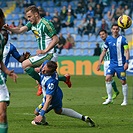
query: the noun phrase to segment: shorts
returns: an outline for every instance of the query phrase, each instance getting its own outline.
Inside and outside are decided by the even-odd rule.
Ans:
[[[51,60],[53,57],[53,53],[49,53],[51,54],[47,54],[43,55],[44,54],[34,56],[29,58],[30,62],[32,63],[32,67],[35,67],[33,68],[41,66],[44,61],[47,60]]]
[[[9,99],[9,94],[6,84],[5,83],[1,85],[0,86],[0,102],[9,102],[10,98]]]
[[[126,80],[126,71],[125,71],[123,66],[114,66],[112,65],[113,66],[110,65],[108,69],[107,70],[106,76],[107,75],[112,75],[112,76],[116,73],[118,78],[121,80]]]
[[[109,66],[110,62],[111,61],[104,61],[104,76],[106,76],[106,72]]]

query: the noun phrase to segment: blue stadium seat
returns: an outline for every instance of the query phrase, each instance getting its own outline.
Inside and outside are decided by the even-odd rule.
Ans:
[[[74,49],[69,49],[68,52],[67,56],[68,55],[69,56],[73,56],[74,54]]]
[[[76,49],[81,48],[82,48],[82,46],[81,42],[76,42],[75,47]]]
[[[125,35],[129,35],[133,33],[132,30],[132,28],[129,28],[125,30]]]
[[[102,42],[102,40],[100,36],[98,35],[96,39],[96,42]]]
[[[88,49],[89,47],[87,40],[86,42],[82,43],[82,48],[84,49]]]
[[[81,56],[82,54],[82,50],[80,49],[76,49],[74,55],[75,56]]]
[[[66,49],[62,49],[60,56],[66,56],[68,54],[68,50]]]
[[[89,56],[93,56],[94,54],[94,49],[90,49],[88,52]]]
[[[89,53],[88,49],[84,49],[82,55],[83,56],[88,56],[89,54]]]
[[[61,31],[62,34],[67,34],[67,28],[62,28]]]
[[[80,35],[76,35],[75,41],[77,42],[81,42],[82,38]]]
[[[92,49],[96,48],[96,44],[95,43],[91,43],[89,46],[90,49]]]
[[[89,38],[88,35],[83,35],[82,38],[83,43],[84,42],[88,42]]]
[[[91,42],[95,42],[96,40],[96,35],[92,35],[92,37],[91,35],[88,41]]]

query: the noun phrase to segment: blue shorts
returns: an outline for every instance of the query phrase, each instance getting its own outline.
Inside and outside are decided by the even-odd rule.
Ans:
[[[118,78],[121,80],[126,80],[126,71],[125,71],[123,66],[116,66],[110,65],[107,70],[106,73],[106,75],[112,75],[112,76],[116,73]]]

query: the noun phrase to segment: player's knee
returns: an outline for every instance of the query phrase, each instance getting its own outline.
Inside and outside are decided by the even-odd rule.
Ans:
[[[27,60],[24,60],[22,63],[22,68],[25,69],[30,66],[29,63],[31,63]]]
[[[0,122],[5,122],[6,120],[6,111],[5,113],[4,111],[0,113]]]
[[[59,111],[55,110],[54,111],[55,113],[60,115],[62,111],[62,109],[58,110]]]

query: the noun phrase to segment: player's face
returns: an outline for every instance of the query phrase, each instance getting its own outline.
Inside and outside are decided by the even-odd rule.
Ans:
[[[31,22],[33,24],[37,24],[36,17],[37,19],[37,13],[33,13],[30,11],[29,10],[26,14],[27,20]]]
[[[119,32],[119,27],[117,26],[113,26],[111,29],[113,37],[114,36],[118,36]]]
[[[106,34],[103,30],[102,32],[99,33],[101,34],[99,34],[101,38],[101,39],[105,41],[107,37],[107,32]]]
[[[42,74],[48,75],[51,74],[51,70],[47,67],[47,65],[46,63],[42,69]]]

